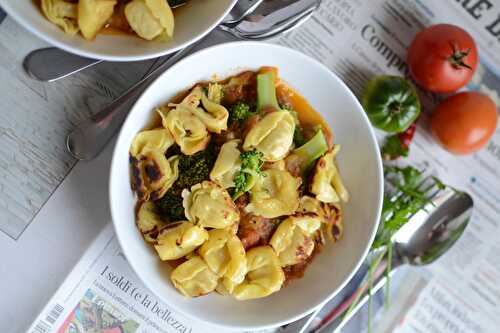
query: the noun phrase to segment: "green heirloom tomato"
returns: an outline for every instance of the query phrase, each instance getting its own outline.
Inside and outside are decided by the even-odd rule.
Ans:
[[[411,83],[402,77],[396,76],[387,76],[384,75],[375,77],[368,82],[362,100],[363,107],[373,125],[380,129],[390,133],[397,133],[404,132],[416,119],[419,116],[421,107],[419,99],[415,89]]]

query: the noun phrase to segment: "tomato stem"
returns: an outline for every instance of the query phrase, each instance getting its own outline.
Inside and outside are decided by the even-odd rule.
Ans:
[[[465,51],[460,51],[456,43],[451,43],[452,53],[453,54],[446,59],[455,67],[458,68],[466,68],[470,70],[472,70],[472,69],[469,65],[464,62],[464,58],[465,58],[470,54],[471,50],[472,49],[468,49]]]
[[[391,102],[388,107],[391,113],[395,114],[399,114],[402,110],[402,108],[401,103],[394,101],[395,102]]]

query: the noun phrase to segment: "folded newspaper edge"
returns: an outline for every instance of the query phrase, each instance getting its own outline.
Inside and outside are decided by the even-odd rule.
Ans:
[[[230,331],[188,318],[175,312],[158,299],[155,295],[144,286],[132,270],[125,258],[116,237],[111,223],[108,223],[75,266],[71,272],[28,330],[27,333],[44,333],[55,332],[62,333],[79,332],[134,333],[138,332],[179,333],[191,333],[212,331],[221,333]]]

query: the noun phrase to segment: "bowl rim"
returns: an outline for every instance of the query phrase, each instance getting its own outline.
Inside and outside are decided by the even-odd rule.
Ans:
[[[118,62],[124,62],[139,61],[157,58],[180,50],[199,41],[216,28],[219,24],[228,14],[237,2],[239,0],[231,0],[231,3],[225,10],[209,27],[209,28],[183,43],[171,48],[167,48],[163,50],[142,55],[122,55],[118,56],[109,54],[103,54],[85,50],[79,47],[69,45],[48,34],[39,31],[35,25],[12,7],[9,0],[0,0],[0,5],[2,9],[20,25],[25,29],[40,39],[58,48],[73,54],[88,58],[107,61]]]
[[[215,326],[222,327],[227,329],[250,330],[260,330],[278,327],[295,321],[307,316],[323,304],[325,304],[338,294],[348,283],[359,269],[367,256],[371,246],[375,238],[379,223],[382,210],[384,187],[383,167],[381,154],[375,154],[376,162],[374,166],[377,170],[378,186],[376,214],[378,218],[371,231],[369,241],[364,247],[362,255],[355,264],[353,269],[342,283],[317,305],[306,308],[300,313],[292,317],[269,324],[247,325],[234,325],[215,322],[196,317],[195,315],[176,306],[176,303],[169,303],[165,298],[154,291],[149,282],[141,278],[140,272],[128,258],[126,251],[123,252],[130,266],[141,282],[161,300],[176,311],[189,318]],[[249,41],[236,41],[211,46],[196,52],[182,59],[164,72],[149,85],[142,93],[130,109],[131,113],[138,104],[142,103],[142,99],[149,88],[157,83],[171,69],[182,66],[193,57],[205,54],[210,54],[214,49],[238,47],[239,45],[264,47],[277,49],[292,53],[317,66],[320,66],[322,70],[326,72],[346,90],[360,111],[364,110],[357,98],[351,90],[339,77],[323,64],[317,60],[305,54],[291,48],[275,44],[265,42]],[[115,222],[113,204],[114,187],[113,176],[113,171],[117,163],[117,147],[125,133],[123,129],[131,118],[127,116],[117,137],[110,166],[109,187],[109,200],[111,219],[116,232],[117,226]],[[375,131],[368,118],[365,112],[361,112],[364,120],[368,125],[371,144],[376,151],[379,151],[378,144]],[[119,233],[115,232],[118,241],[123,250],[126,246]]]

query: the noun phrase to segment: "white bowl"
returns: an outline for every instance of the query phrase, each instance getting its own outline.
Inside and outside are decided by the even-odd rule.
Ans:
[[[127,35],[98,35],[94,41],[88,41],[79,35],[73,36],[66,35],[58,26],[47,20],[34,1],[24,0],[0,0],[0,5],[7,13],[28,30],[40,38],[57,47],[82,56],[110,61],[135,61],[153,58],[177,51],[200,39],[217,26],[220,21],[226,16],[237,0],[194,0],[175,11],[175,29],[173,39],[167,42],[153,41],[147,41],[135,36]]]
[[[158,78],[143,94],[135,104],[124,124],[115,147],[110,176],[110,201],[112,217],[119,241],[131,266],[146,285],[168,305],[176,310],[196,319],[227,327],[242,329],[257,329],[281,325],[297,319],[310,312],[321,303],[333,297],[349,280],[363,261],[374,237],[381,211],[383,191],[383,177],[381,159],[374,133],[367,117],[357,99],[341,80],[320,63],[305,55],[287,48],[269,44],[252,42],[237,42],[215,46],[201,51],[182,60]],[[135,225],[134,214],[135,198],[129,183],[128,151],[134,136],[147,125],[151,118],[154,108],[167,102],[177,94],[187,89],[197,82],[211,79],[215,73],[221,79],[247,69],[256,69],[265,65],[279,67],[280,76],[305,97],[314,108],[321,113],[331,127],[335,142],[342,145],[338,158],[339,168],[351,196],[350,202],[345,205],[345,227],[343,239],[335,244],[328,244],[307,269],[303,278],[294,281],[286,287],[266,298],[249,301],[238,301],[230,297],[213,294],[192,299],[184,298],[172,285],[169,278],[171,270],[168,264],[161,262],[152,248],[145,243]]]

